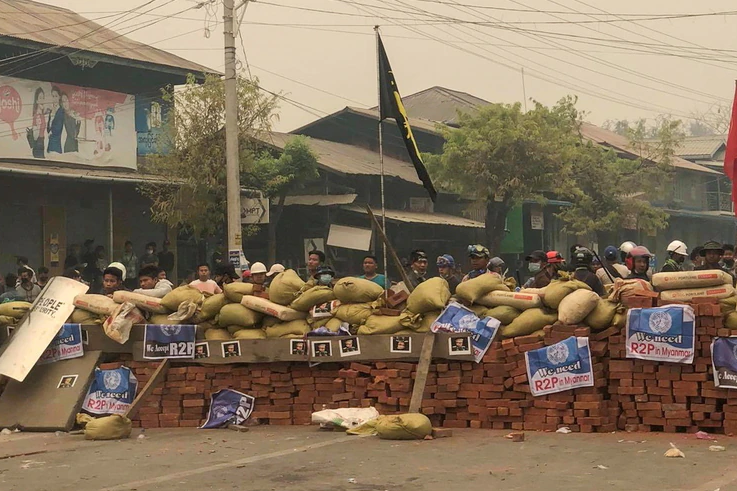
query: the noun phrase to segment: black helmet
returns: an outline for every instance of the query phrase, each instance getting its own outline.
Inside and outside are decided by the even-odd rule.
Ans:
[[[489,262],[488,267],[489,269],[496,268],[500,267],[500,268],[504,269],[506,266],[505,262],[499,257],[493,257]]]
[[[336,276],[335,272],[334,271],[331,267],[327,266],[319,266],[313,276],[315,279],[324,274],[328,274],[334,277]]]
[[[588,267],[592,265],[594,257],[592,251],[585,247],[578,247],[574,252],[572,259],[573,265],[577,267],[581,266]]]

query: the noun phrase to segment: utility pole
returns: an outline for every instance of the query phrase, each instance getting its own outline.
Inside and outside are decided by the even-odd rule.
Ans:
[[[242,238],[240,213],[241,207],[239,164],[237,79],[236,74],[236,54],[234,24],[235,11],[234,0],[223,0],[225,82],[224,80],[225,96],[226,169],[227,191],[227,225],[229,260],[234,264],[236,271],[240,276],[242,251]]]

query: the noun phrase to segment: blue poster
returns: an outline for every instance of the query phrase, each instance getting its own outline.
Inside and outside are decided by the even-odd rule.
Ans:
[[[51,363],[62,360],[76,358],[84,355],[82,337],[81,324],[63,324],[61,328],[42,355],[37,363],[39,365]]]
[[[525,353],[527,373],[532,396],[537,396],[560,392],[580,387],[594,386],[594,379],[588,337],[570,337],[565,340],[552,345]]]
[[[488,350],[500,326],[500,321],[491,317],[486,317],[478,321],[475,328],[473,329],[471,337],[473,355],[476,363],[480,363],[483,357]]]
[[[146,324],[145,328],[143,348],[143,358],[152,360],[171,359],[194,359],[194,350],[196,330],[196,325],[156,325]]]
[[[165,126],[168,113],[169,104],[165,103],[159,96],[154,98],[144,95],[135,96],[135,126],[137,138],[137,149],[138,155],[162,154],[168,153],[168,146],[167,135],[165,135]]]
[[[130,369],[126,367],[121,367],[117,369],[105,370],[95,369],[95,375],[82,406],[82,410],[89,413],[98,415],[111,414],[125,414],[135,398],[138,386],[138,381]]]
[[[431,326],[431,332],[446,332],[455,333],[473,331],[480,319],[474,312],[462,305],[456,302],[450,302]]]
[[[211,395],[211,402],[206,423],[200,428],[217,428],[234,424],[241,425],[251,416],[256,398],[231,389],[223,389]]]
[[[629,309],[626,327],[626,357],[640,359],[689,364],[693,363],[695,347],[695,325],[693,308],[687,305],[670,305],[663,307],[640,309]]]
[[[715,386],[723,388],[737,388],[737,337],[717,337],[712,341],[711,348],[711,352]]]

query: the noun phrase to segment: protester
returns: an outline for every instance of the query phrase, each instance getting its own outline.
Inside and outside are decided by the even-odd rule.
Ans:
[[[222,264],[223,260],[223,256],[221,252],[219,250],[215,250],[211,256],[212,271],[215,271],[217,269],[218,265]]]
[[[547,259],[547,254],[541,250],[535,250],[524,259],[528,262],[528,270],[533,275],[523,286],[523,288],[545,288],[557,274],[557,266],[554,264],[548,264]]]
[[[255,262],[250,268],[251,276],[250,280],[252,284],[257,285],[264,286],[266,280],[267,274],[267,270],[264,264],[260,262]]]
[[[271,283],[276,275],[285,271],[285,267],[278,263],[271,266],[271,267],[266,275],[267,278],[265,282],[266,287],[270,286]]]
[[[426,277],[428,264],[428,260],[427,255],[424,250],[416,249],[411,252],[410,257],[410,270],[407,276],[413,289],[421,283],[426,281]]]
[[[218,284],[210,278],[210,269],[208,263],[201,263],[197,268],[198,279],[191,282],[190,285],[205,293],[217,294],[222,292],[222,290]]]
[[[0,303],[8,301],[14,301],[20,299],[18,295],[17,287],[15,286],[18,280],[18,275],[10,273],[6,275],[4,279],[6,287],[6,291],[0,295]]]
[[[637,246],[632,248],[628,254],[626,261],[631,272],[629,278],[632,279],[638,279],[650,282],[650,276],[648,273],[652,256],[649,250],[643,246]]]
[[[169,250],[171,243],[167,238],[162,245],[162,251],[158,255],[159,262],[158,266],[166,273],[167,277],[172,276],[174,272],[175,260],[174,253]]]
[[[660,272],[676,272],[683,271],[683,264],[688,256],[686,243],[676,240],[670,243],[666,249],[668,256]]]
[[[218,267],[216,271],[216,278],[213,278],[218,285],[222,288],[224,284],[229,284],[237,281],[241,281],[241,279],[236,272],[233,264],[229,263],[221,263]]]
[[[703,246],[696,246],[692,251],[690,255],[691,265],[690,270],[695,270],[704,263],[704,259],[701,255],[701,251],[703,250]]]
[[[104,269],[102,276],[102,288],[99,293],[112,297],[115,291],[126,290],[123,281],[124,273],[119,267],[111,266]]]
[[[134,251],[133,244],[129,239],[124,245],[124,252],[119,261],[125,266],[127,274],[125,282],[126,287],[130,289],[136,287],[137,280],[137,276],[139,269],[138,258]]]
[[[725,251],[722,245],[715,241],[707,241],[699,253],[703,259],[703,263],[699,266],[694,269],[696,270],[722,270],[721,261]]]
[[[167,273],[165,270],[161,269],[159,269],[158,275],[158,279],[161,280],[168,280]]]
[[[464,282],[482,275],[488,273],[488,266],[490,255],[489,249],[479,243],[474,245],[469,245],[467,250],[471,266],[471,271],[463,277],[462,282]]]
[[[326,257],[323,251],[317,250],[313,250],[308,253],[307,270],[306,281],[314,277],[319,267],[323,265],[326,261]]]
[[[723,257],[721,262],[723,269],[731,273],[734,273],[735,267],[735,256],[734,258],[735,247],[734,245],[725,243],[723,246],[724,252]]]
[[[146,244],[146,250],[145,254],[141,257],[140,262],[140,267],[142,268],[148,266],[159,266],[159,259],[156,253],[156,242],[150,242]]]
[[[315,273],[313,277],[315,279],[318,286],[328,286],[333,287],[335,278],[336,275],[333,269],[328,266],[320,266]]]
[[[602,268],[596,271],[597,277],[604,286],[611,285],[618,277],[623,279],[629,277],[630,273],[629,269],[622,264],[618,264],[619,251],[616,247],[610,245],[605,248],[604,253]]]
[[[35,283],[37,282],[36,272],[29,266],[29,261],[27,257],[23,256],[17,256],[16,264],[18,268],[26,268],[32,272],[32,282]],[[16,287],[20,285],[20,279],[19,277]]]
[[[504,279],[506,272],[506,264],[502,258],[498,257],[494,257],[489,260],[488,267],[488,271],[493,274],[495,274]]]
[[[83,269],[82,274],[84,279],[88,284],[92,284],[96,279],[97,256],[94,249],[94,239],[86,239],[84,243],[85,251],[82,256]]]
[[[72,268],[80,270],[83,268],[80,258],[80,253],[81,249],[79,244],[71,244],[69,248],[70,252],[65,259],[64,266],[65,269],[69,269]]]
[[[159,279],[159,268],[152,266],[146,266],[139,271],[138,278],[140,288],[133,290],[136,293],[158,298],[163,298],[164,296],[172,291],[173,287],[172,283],[165,279]]]
[[[571,261],[574,268],[574,278],[585,283],[596,293],[600,296],[604,295],[605,291],[601,282],[593,271],[592,265],[594,257],[592,251],[585,247],[579,247],[575,252]]]
[[[376,257],[372,255],[366,255],[363,260],[363,268],[364,274],[358,278],[366,279],[375,283],[385,289],[387,288],[385,275],[377,273],[378,261]]]
[[[445,254],[436,258],[436,265],[440,277],[446,280],[448,283],[451,294],[455,294],[457,286],[461,283],[461,278],[456,269],[456,265],[453,256]]]
[[[619,250],[620,254],[620,258],[622,262],[625,262],[627,257],[628,257],[629,252],[636,247],[635,243],[631,241],[625,241],[620,245]]]
[[[38,268],[37,280],[36,283],[39,287],[43,289],[49,281],[49,270],[46,266],[42,266]]]
[[[74,279],[74,280],[82,282],[82,277],[80,271],[74,268],[68,268],[63,272],[62,276],[67,278]]]

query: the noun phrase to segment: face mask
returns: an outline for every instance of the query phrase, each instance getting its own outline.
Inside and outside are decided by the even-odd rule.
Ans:
[[[319,276],[318,280],[319,284],[324,285],[329,285],[332,280],[332,276],[327,274],[324,274]]]
[[[153,249],[148,249],[147,252],[148,254],[152,254],[153,253]]]
[[[539,272],[541,271],[541,267],[540,263],[529,263],[529,264],[528,268],[530,272],[534,274]]]

